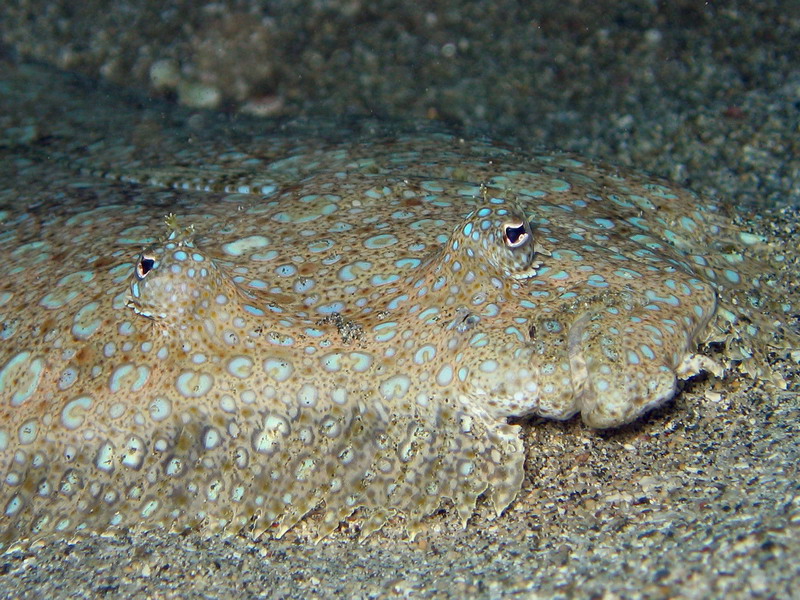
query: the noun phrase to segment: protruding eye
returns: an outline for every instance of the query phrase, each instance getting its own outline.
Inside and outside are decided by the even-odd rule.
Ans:
[[[145,278],[148,273],[152,270],[155,265],[155,259],[153,256],[146,254],[142,254],[136,266],[135,273],[138,279],[141,280]]]
[[[518,224],[508,224],[504,225],[504,240],[508,247],[513,248],[517,248],[524,245],[528,240],[530,236],[522,222]]]

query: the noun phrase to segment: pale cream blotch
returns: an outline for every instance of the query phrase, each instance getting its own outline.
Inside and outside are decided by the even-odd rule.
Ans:
[[[363,536],[398,515],[413,536],[448,497],[465,524],[483,494],[499,513],[517,496],[523,477],[523,445],[507,417],[533,415],[564,419],[579,413],[590,426],[607,427],[623,424],[674,396],[678,381],[714,364],[696,353],[704,340],[729,342],[732,357],[752,355],[771,341],[761,329],[775,317],[754,315],[748,293],[769,291],[759,280],[769,272],[753,258],[761,240],[733,228],[714,204],[660,183],[604,170],[566,156],[524,157],[498,147],[440,136],[356,144],[278,145],[232,171],[196,166],[105,171],[144,198],[170,187],[177,208],[166,229],[146,201],[97,207],[91,194],[37,224],[21,209],[4,209],[3,221],[18,225],[0,236],[0,249],[9,259],[0,263],[0,465],[0,546],[82,530],[167,528],[282,535],[307,515],[310,533],[322,538],[357,510]]]

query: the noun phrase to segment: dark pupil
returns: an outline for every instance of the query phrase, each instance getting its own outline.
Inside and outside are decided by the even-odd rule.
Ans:
[[[140,261],[141,267],[141,275],[144,276],[150,271],[151,271],[155,263],[154,259],[146,257],[142,257]]]
[[[516,227],[506,227],[506,237],[510,245],[516,245],[519,241],[521,237],[525,235],[525,231],[524,224]]]

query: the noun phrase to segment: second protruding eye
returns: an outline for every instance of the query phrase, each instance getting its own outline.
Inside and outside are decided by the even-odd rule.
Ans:
[[[517,224],[506,224],[503,231],[505,243],[511,248],[517,248],[525,244],[529,238],[529,234],[526,230],[524,223],[519,223]]]
[[[154,268],[155,264],[155,259],[153,256],[146,254],[142,254],[136,266],[135,272],[138,279],[140,280],[144,279],[149,272]]]

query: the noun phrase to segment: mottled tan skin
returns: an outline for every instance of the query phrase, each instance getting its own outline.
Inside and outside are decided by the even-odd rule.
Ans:
[[[724,255],[720,248],[745,245],[713,205],[685,192],[560,156],[527,157],[487,143],[468,143],[442,135],[313,146],[283,143],[249,154],[263,162],[257,169],[239,155],[240,168],[216,171],[198,163],[165,167],[132,164],[98,152],[66,202],[45,199],[36,207],[2,206],[0,274],[0,466],[0,547],[80,530],[157,527],[281,535],[311,511],[322,513],[309,522],[320,538],[357,510],[363,535],[377,529],[392,515],[401,515],[411,534],[448,497],[465,524],[480,494],[488,494],[498,514],[516,497],[524,475],[519,426],[507,424],[506,417],[532,415],[563,419],[580,412],[592,427],[624,424],[676,394],[676,381],[712,364],[693,354],[705,339],[724,339],[728,318],[719,318],[718,305],[737,315],[760,265]],[[92,181],[117,203],[100,205],[91,192]],[[45,167],[30,163],[22,176],[34,179]],[[723,273],[735,267],[738,282]]]

